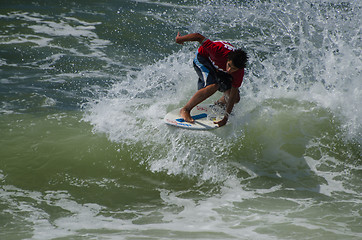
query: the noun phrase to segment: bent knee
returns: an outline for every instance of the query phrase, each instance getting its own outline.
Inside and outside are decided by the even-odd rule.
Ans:
[[[219,85],[216,83],[208,85],[204,88],[207,89],[207,92],[215,92],[219,89]]]

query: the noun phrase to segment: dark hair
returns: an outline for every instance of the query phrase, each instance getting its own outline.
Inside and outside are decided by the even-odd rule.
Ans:
[[[232,51],[228,54],[227,59],[232,61],[235,67],[241,69],[246,67],[246,62],[247,64],[248,58],[247,53],[241,49],[237,49],[237,50]]]

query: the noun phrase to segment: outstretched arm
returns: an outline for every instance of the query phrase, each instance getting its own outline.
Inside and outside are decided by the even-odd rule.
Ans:
[[[183,42],[192,41],[196,41],[200,43],[200,45],[205,38],[204,36],[198,33],[193,33],[182,36],[181,36],[179,32],[178,33],[176,37],[176,43],[181,44],[185,43]]]

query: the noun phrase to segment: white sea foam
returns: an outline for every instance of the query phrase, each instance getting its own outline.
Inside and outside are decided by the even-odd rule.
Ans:
[[[114,141],[126,141],[131,140],[136,141],[140,140],[153,141],[153,135],[149,132],[157,131],[162,125],[162,119],[167,110],[167,106],[173,103],[176,104],[181,101],[185,88],[178,87],[189,83],[190,81],[184,81],[184,74],[190,75],[194,79],[194,73],[187,74],[190,67],[189,61],[184,59],[190,59],[190,54],[178,53],[162,61],[146,67],[139,72],[131,72],[123,79],[109,90],[108,94],[100,99],[88,105],[87,109],[88,115],[84,118],[94,126],[96,131],[104,132]],[[173,97],[174,103],[168,100]],[[154,140],[159,142],[159,139]]]

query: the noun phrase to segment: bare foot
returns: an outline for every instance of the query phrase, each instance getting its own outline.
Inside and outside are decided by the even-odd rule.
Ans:
[[[182,108],[180,111],[180,115],[186,122],[193,123],[194,121],[195,120],[191,117],[190,112],[191,111],[186,110],[188,109]]]

